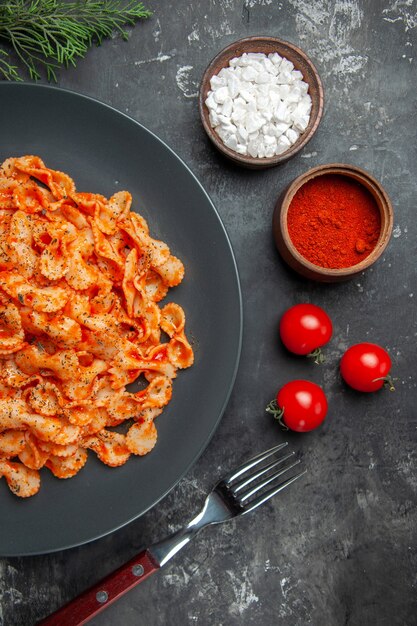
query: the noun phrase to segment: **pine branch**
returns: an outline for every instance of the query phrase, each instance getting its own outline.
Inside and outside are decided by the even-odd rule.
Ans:
[[[76,65],[76,59],[84,57],[91,46],[95,44],[99,45],[116,31],[126,40],[129,34],[125,26],[134,26],[138,20],[149,17],[151,13],[139,2],[132,0],[123,3],[119,0],[78,0],[70,2],[63,0],[9,0],[0,5],[0,40],[12,46],[17,57],[32,79],[36,80],[41,78],[41,71],[45,70],[48,80],[56,80],[56,71],[62,66]],[[22,80],[17,67],[10,63],[8,53],[0,48],[0,75],[9,80]]]
[[[17,71],[17,67],[9,62],[9,55],[5,50],[0,49],[0,74],[7,80],[13,80],[20,81],[23,79],[19,75]]]

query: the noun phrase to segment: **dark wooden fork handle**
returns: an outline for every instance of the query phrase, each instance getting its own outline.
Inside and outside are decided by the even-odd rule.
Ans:
[[[148,550],[144,550],[136,556],[86,591],[52,614],[37,623],[41,626],[80,626],[86,623],[93,617],[103,610],[120,597],[159,569],[159,565],[152,558]]]

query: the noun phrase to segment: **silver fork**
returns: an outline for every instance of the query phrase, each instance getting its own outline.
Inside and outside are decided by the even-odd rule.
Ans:
[[[307,470],[290,471],[300,465],[300,460],[295,458],[294,452],[276,456],[288,443],[283,443],[254,457],[228,474],[218,483],[207,497],[201,512],[184,527],[178,531],[143,551],[97,584],[39,623],[45,626],[81,626],[124,594],[168,562],[177,552],[187,544],[206,526],[221,523],[251,512],[300,478]]]

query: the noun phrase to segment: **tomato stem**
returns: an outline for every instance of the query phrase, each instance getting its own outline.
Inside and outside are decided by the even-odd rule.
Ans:
[[[316,348],[316,349],[309,353],[307,355],[308,358],[312,358],[316,364],[321,364],[325,362],[325,357],[320,348]]]
[[[384,381],[384,386],[392,392],[395,391],[394,380],[390,375],[387,375],[387,376],[374,379],[373,378],[373,382],[379,381],[380,380]]]
[[[267,406],[265,410],[272,415],[273,415],[274,419],[276,419],[284,430],[289,430],[289,429],[283,421],[284,412],[284,408],[280,408],[278,405],[276,400],[272,400]]]

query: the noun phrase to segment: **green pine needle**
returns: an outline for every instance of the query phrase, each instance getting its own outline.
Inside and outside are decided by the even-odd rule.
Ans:
[[[94,44],[100,45],[104,39],[117,32],[126,40],[129,34],[124,27],[132,26],[140,19],[149,17],[151,13],[139,2],[132,0],[123,3],[118,0],[77,0],[70,2],[63,0],[8,0],[0,5],[0,40],[12,46],[17,58],[32,79],[37,80],[41,78],[41,71],[45,71],[48,80],[57,82],[56,71],[62,66],[76,65],[76,59],[84,57],[90,47]],[[0,47],[0,75],[7,80],[22,80],[18,67],[11,62],[9,53]]]

